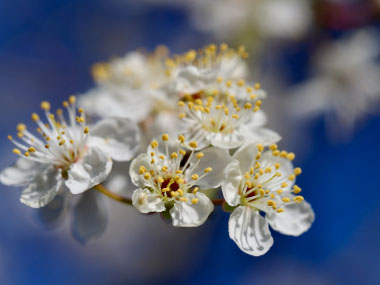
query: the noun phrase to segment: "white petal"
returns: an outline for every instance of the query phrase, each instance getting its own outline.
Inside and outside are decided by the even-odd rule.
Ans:
[[[133,157],[140,146],[140,135],[138,127],[134,122],[127,118],[119,118],[113,117],[99,121],[90,131],[90,136],[88,142],[89,144],[97,147],[108,154],[113,160],[120,161],[128,161]]]
[[[305,201],[301,203],[290,203],[282,207],[285,211],[281,213],[274,212],[276,211],[271,211],[266,214],[266,218],[273,229],[283,234],[293,236],[298,236],[307,231],[310,227],[314,220],[315,215],[309,203]]]
[[[151,157],[145,153],[143,153],[136,157],[133,161],[132,161],[130,166],[129,173],[131,180],[133,184],[142,188],[146,186],[147,186],[146,181],[143,176],[139,172],[139,167],[144,166],[148,172],[150,171],[152,166],[151,161]]]
[[[82,243],[86,242],[91,238],[101,235],[104,231],[106,227],[107,223],[107,215],[106,208],[101,195],[94,190],[88,191],[82,194],[80,199],[74,208],[73,214],[72,227],[72,231],[73,235],[76,239]]]
[[[152,193],[147,189],[141,189],[141,188],[134,191],[132,197],[132,202],[134,207],[142,213],[161,212],[165,211],[165,205],[162,199],[156,194]]]
[[[231,158],[228,151],[224,149],[220,149],[215,147],[209,147],[201,152],[205,155],[200,160],[196,168],[190,173],[186,172],[186,175],[198,174],[200,176],[204,174],[204,169],[211,167],[212,171],[210,172],[203,178],[196,182],[196,184],[203,189],[207,189],[214,188],[220,186],[223,180],[223,172],[225,168],[231,160]],[[190,167],[199,160],[195,157],[193,157]]]
[[[265,128],[250,128],[246,130],[246,131],[248,135],[246,138],[247,141],[259,143],[263,144],[265,146],[279,142],[281,140],[281,136],[279,134],[272,130]]]
[[[172,219],[173,226],[180,227],[196,227],[202,225],[207,219],[210,214],[213,210],[214,206],[210,199],[204,194],[199,192],[195,194],[185,194],[185,197],[189,200],[186,202],[182,202],[180,201],[176,202],[170,212]],[[191,200],[195,198],[199,200],[194,205]]]
[[[250,128],[256,128],[264,126],[267,122],[267,117],[265,113],[261,110],[258,111],[253,113],[253,114],[249,122],[249,124]]]
[[[0,174],[0,183],[11,186],[18,186],[25,185],[33,181],[36,175],[38,175],[44,168],[48,168],[46,164],[37,163],[33,161],[23,158],[19,158],[14,165],[3,170]]]
[[[229,205],[233,206],[237,206],[240,202],[239,187],[243,177],[242,173],[240,169],[239,161],[235,160],[234,160],[225,168],[224,173],[224,180],[222,184],[222,190],[224,198]]]
[[[104,118],[114,116],[129,118],[136,122],[138,122],[147,118],[152,108],[152,100],[147,96],[141,92],[129,88],[125,88],[124,86],[109,85],[107,86],[101,86],[79,97],[79,101],[78,105],[85,108],[86,113]]]
[[[242,251],[250,255],[257,256],[265,254],[270,248],[273,244],[273,240],[270,233],[267,221],[259,213],[259,212],[248,207],[240,206],[233,211],[230,217],[228,226],[229,228],[229,235],[231,239],[235,241],[235,242]]]
[[[214,146],[219,147],[225,149],[231,149],[239,147],[245,141],[245,137],[242,133],[238,132],[235,131],[234,133],[225,135],[226,134],[216,133],[209,133],[208,135],[208,139],[211,143]]]
[[[62,179],[61,172],[57,171],[55,167],[51,166],[36,176],[33,182],[31,182],[27,188],[23,190],[20,200],[23,203],[29,206],[34,208],[38,208],[43,207],[52,201],[61,188],[62,184]]]
[[[68,188],[72,194],[78,194],[83,192],[104,181],[110,173],[112,166],[112,161],[109,156],[98,148],[92,147],[87,152],[82,159],[72,165],[68,172],[68,179],[65,183]]]
[[[257,145],[257,143],[250,143],[242,146],[234,153],[233,158],[239,161],[240,165],[240,168],[243,173],[247,172],[250,168],[255,160],[256,157],[258,152]]]

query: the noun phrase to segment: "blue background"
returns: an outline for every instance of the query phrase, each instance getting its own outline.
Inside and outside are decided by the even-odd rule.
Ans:
[[[379,284],[380,274],[380,244],[378,240],[380,233],[380,147],[380,117],[371,117],[369,121],[358,131],[350,142],[330,145],[322,119],[307,129],[311,142],[310,150],[303,159],[295,161],[304,170],[297,183],[305,190],[304,195],[316,211],[316,221],[307,233],[297,238],[284,236],[273,232],[275,243],[272,249],[263,257],[253,258],[241,252],[228,237],[227,228],[228,215],[219,209],[207,224],[198,230],[193,249],[198,254],[182,257],[188,259],[188,265],[174,273],[163,273],[159,278],[151,279],[142,265],[138,272],[125,272],[117,270],[100,260],[90,259],[82,254],[85,249],[74,241],[66,249],[65,244],[55,239],[61,232],[44,230],[34,219],[33,211],[18,202],[20,191],[0,185],[0,284],[118,284],[122,283],[145,284],[367,284]],[[60,0],[9,1],[1,0],[0,5],[0,99],[0,165],[2,169],[14,161],[11,151],[12,147],[6,138],[19,122],[30,122],[30,114],[38,109],[41,100],[48,100],[57,107],[69,94],[85,92],[94,85],[89,70],[91,65],[100,60],[106,60],[115,55],[123,55],[126,51],[141,47],[151,50],[158,44],[165,44],[174,52],[199,47],[210,42],[211,36],[196,31],[190,26],[188,13],[182,7],[153,5],[133,5],[127,1],[88,1]],[[298,44],[297,52],[283,52],[281,63],[291,70],[291,80],[296,81],[305,76],[305,64],[308,60],[307,43]],[[174,247],[159,258],[170,267],[176,266],[169,251],[181,249]],[[197,246],[196,241],[206,235],[203,246]],[[121,249],[120,254],[129,255]],[[303,134],[298,133],[300,141]],[[132,260],[138,256],[129,256]]]

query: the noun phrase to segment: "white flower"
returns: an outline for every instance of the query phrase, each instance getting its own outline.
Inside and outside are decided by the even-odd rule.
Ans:
[[[170,79],[168,69],[165,64],[167,56],[167,52],[166,48],[160,47],[152,54],[144,54],[140,52],[132,52],[128,53],[122,58],[115,59],[108,63],[99,63],[93,66],[93,75],[98,84],[96,88],[90,91],[80,98],[80,105],[86,108],[87,114],[98,116],[102,118],[112,116],[123,117],[127,117],[138,123],[146,119],[156,107],[156,100],[163,100],[166,96],[158,89]]]
[[[379,42],[379,36],[372,30],[366,29],[354,33],[333,43],[324,46],[318,53],[314,70],[315,76],[311,79],[301,84],[290,91],[293,97],[289,100],[291,113],[300,118],[313,118],[319,115],[326,115],[327,130],[336,138],[336,136],[349,136],[353,131],[357,121],[364,118],[367,114],[377,110],[380,100],[380,67],[376,60],[380,53]]]
[[[314,220],[314,214],[312,209],[302,196],[294,196],[302,190],[294,184],[295,179],[301,172],[300,168],[293,168],[291,161],[295,154],[277,150],[277,145],[271,145],[269,150],[264,152],[263,145],[248,144],[237,151],[234,155],[233,160],[224,170],[225,180],[222,185],[222,189],[225,200],[231,206],[236,207],[229,218],[229,234],[243,252],[255,256],[264,255],[274,243],[268,227],[268,222],[273,229],[283,234],[297,236],[308,230]],[[259,212],[265,213],[265,219]]]
[[[301,37],[308,31],[311,26],[312,18],[312,10],[311,1],[307,0],[204,0],[193,0],[186,2],[190,8],[194,26],[201,30],[214,33],[218,37],[223,39],[236,37],[236,34],[245,30],[252,30],[257,34],[264,38],[287,39],[292,39]]]
[[[184,110],[179,116],[183,122],[182,132],[190,139],[199,141],[199,148],[211,145],[227,149],[235,148],[245,143],[254,141],[263,143],[267,145],[277,142],[280,138],[278,134],[262,126],[266,123],[266,115],[259,109],[262,103],[261,99],[265,97],[265,92],[260,89],[260,85],[256,84],[254,88],[246,85],[242,80],[235,83],[231,81],[224,81],[219,77],[214,83],[210,84],[204,89],[194,94],[189,94],[184,97],[184,100],[179,102],[179,106]]]
[[[36,113],[32,113],[32,119],[38,126],[37,130],[40,136],[36,136],[29,131],[24,124],[19,124],[17,128],[18,132],[18,141],[11,136],[7,136],[16,146],[13,152],[20,156],[15,165],[2,171],[0,175],[0,180],[3,184],[17,186],[26,186],[21,195],[21,202],[31,207],[38,208],[47,205],[62,190],[68,188],[72,194],[80,194],[105,180],[111,171],[112,165],[112,160],[123,161],[130,160],[139,147],[139,131],[136,125],[128,119],[110,118],[101,121],[90,130],[85,121],[84,110],[79,107],[77,116],[75,97],[71,96],[68,101],[63,103],[69,114],[65,117],[62,109],[57,110],[56,116],[50,112],[50,105],[47,101],[40,104],[45,113],[47,120],[46,124],[42,122]]]
[[[227,151],[215,148],[208,148],[201,152],[195,151],[197,145],[195,141],[186,144],[184,136],[178,136],[178,141],[169,139],[168,134],[163,134],[160,143],[156,140],[152,142],[146,153],[140,155],[131,163],[130,174],[133,183],[140,188],[134,191],[132,198],[133,204],[141,213],[160,212],[170,210],[173,225],[183,227],[194,227],[203,224],[214,208],[213,204],[209,198],[200,191],[218,187],[222,181],[222,175],[224,167],[229,163],[230,157]]]
[[[163,89],[170,97],[179,98],[186,94],[195,94],[206,88],[210,83],[214,83],[218,77],[227,78],[234,81],[245,79],[248,77],[248,67],[244,59],[248,56],[243,46],[236,50],[228,47],[226,44],[221,44],[218,48],[214,43],[197,52],[193,49],[181,55],[175,56],[167,62],[173,77],[167,85],[164,85]]]

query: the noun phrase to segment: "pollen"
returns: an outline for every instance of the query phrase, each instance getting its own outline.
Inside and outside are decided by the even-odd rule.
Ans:
[[[191,203],[193,204],[197,204],[199,200],[198,198],[192,198]]]
[[[168,141],[169,139],[169,138],[168,134],[163,134],[162,137],[163,142],[164,141]]]
[[[212,168],[210,167],[208,167],[204,169],[204,173],[208,173],[212,171]]]
[[[19,149],[15,148],[14,148],[12,152],[15,154],[20,155],[21,155],[21,151]]]
[[[192,140],[189,144],[190,147],[193,148],[197,148],[197,142],[193,141]]]
[[[49,111],[51,107],[50,103],[46,101],[43,101],[43,103],[42,101],[40,105],[41,109],[42,109],[46,111]]]
[[[196,174],[194,174],[190,177],[194,180],[198,180],[199,176]]]

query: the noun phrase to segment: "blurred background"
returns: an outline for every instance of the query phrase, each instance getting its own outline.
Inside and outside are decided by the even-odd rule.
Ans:
[[[19,203],[19,190],[0,185],[0,284],[337,284],[380,284],[380,245],[378,241],[380,234],[380,149],[378,145],[380,138],[380,67],[379,63],[380,45],[380,2],[375,0],[219,0],[33,0],[0,0],[0,168],[13,164],[12,146],[6,138],[19,122],[30,123],[30,113],[39,109],[40,101],[48,100],[56,107],[69,95],[82,93],[95,86],[90,74],[91,65],[139,48],[150,50],[161,44],[167,45],[174,53],[199,48],[207,44],[225,42],[233,46],[244,44],[250,54],[249,63],[253,80],[261,81],[269,96],[264,105],[271,126],[283,136],[280,147],[297,153],[295,163],[304,170],[297,183],[304,189],[304,196],[313,206],[317,217],[310,231],[297,238],[284,236],[272,231],[276,243],[266,255],[256,258],[243,254],[228,236],[227,225],[229,215],[217,209],[204,226],[194,229],[175,229],[155,215],[142,216],[132,209],[108,200],[109,221],[105,235],[84,244],[78,243],[70,234],[70,212],[66,215],[59,226],[47,229],[38,221],[35,211]]]

